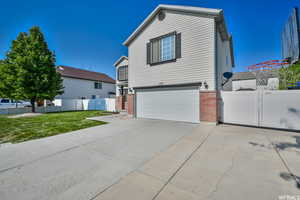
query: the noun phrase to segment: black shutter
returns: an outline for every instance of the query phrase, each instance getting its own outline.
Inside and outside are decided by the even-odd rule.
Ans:
[[[176,58],[181,58],[181,33],[177,33],[179,34],[176,34]]]
[[[151,47],[150,43],[151,42],[147,43],[147,64],[151,64]]]
[[[125,80],[128,80],[128,66],[126,66],[125,69]]]

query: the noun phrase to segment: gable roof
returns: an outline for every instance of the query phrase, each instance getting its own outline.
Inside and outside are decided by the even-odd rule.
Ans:
[[[114,65],[116,68],[118,64],[119,64],[124,60],[128,60],[128,57],[126,56],[121,56],[114,64]]]
[[[150,14],[142,23],[126,40],[123,44],[123,45],[127,46],[138,36],[141,31],[147,27],[147,26],[152,20],[160,11],[161,10],[168,10],[179,11],[189,13],[203,14],[215,17],[217,18],[217,23],[220,28],[222,39],[229,39],[229,34],[228,34],[224,20],[223,11],[222,9],[215,9],[198,7],[186,6],[169,5],[161,4],[156,7],[154,11],[150,13]]]
[[[102,73],[90,71],[72,67],[66,66],[59,66],[58,65],[57,70],[61,75],[63,77],[75,78],[80,79],[95,81],[99,81],[109,83],[115,84],[115,80],[110,77],[107,75]]]
[[[256,75],[255,72],[237,72],[239,73],[234,73],[233,77],[232,78],[233,81],[244,80],[249,80],[256,79]],[[278,77],[278,73],[277,75],[276,71],[272,71],[268,72],[261,72],[263,76],[263,77],[268,78],[276,78]]]

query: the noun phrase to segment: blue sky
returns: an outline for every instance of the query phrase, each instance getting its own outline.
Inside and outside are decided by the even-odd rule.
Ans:
[[[121,44],[158,4],[168,4],[198,6],[224,9],[226,21],[229,31],[234,36],[234,46],[236,66],[235,71],[245,71],[246,66],[267,60],[281,58],[280,36],[282,28],[288,17],[291,10],[294,6],[299,6],[300,1],[296,0],[253,0],[249,1],[227,0],[136,0],[116,1],[88,0],[84,1],[68,0],[42,0],[22,1],[14,0],[12,1],[3,1],[1,5],[0,20],[0,59],[3,58],[10,45],[12,40],[15,39],[19,32],[24,32],[34,25],[40,26],[45,35],[47,41],[51,50],[55,51],[57,58],[57,64],[66,65],[105,73],[115,78],[115,73],[113,63],[122,55],[127,55],[127,49]]]

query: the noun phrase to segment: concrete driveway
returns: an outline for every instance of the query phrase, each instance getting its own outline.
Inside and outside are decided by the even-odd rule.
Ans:
[[[123,178],[118,182],[96,197],[97,200],[107,200],[124,199],[137,200],[141,199],[158,200],[197,200],[201,199],[248,200],[258,199],[265,200],[278,200],[300,199],[300,193],[299,177],[300,173],[300,148],[299,133],[292,133],[279,131],[223,125],[214,127],[200,125],[196,131],[189,135],[184,137],[177,143],[166,151],[161,153],[134,172]]]
[[[171,145],[175,143],[184,136],[190,134],[197,126],[196,124],[182,123],[169,121],[151,120],[125,120],[115,119],[110,116],[100,118],[112,122],[108,124],[42,139],[16,144],[0,146],[0,199],[3,200],[52,199],[88,200],[94,198],[97,194],[129,173],[140,167],[147,161],[160,152],[164,151]]]
[[[216,126],[155,120],[122,120],[105,117],[110,124],[52,137],[0,148],[0,200],[37,199],[128,200],[176,200],[221,199],[243,200],[264,199],[286,199],[290,197],[297,198],[300,193],[297,183],[300,175],[300,133],[295,133],[225,125]]]

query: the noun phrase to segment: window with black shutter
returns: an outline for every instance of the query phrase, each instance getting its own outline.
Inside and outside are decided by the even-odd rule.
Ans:
[[[151,64],[150,65],[163,63],[165,62],[176,61],[176,59],[181,57],[181,34],[179,33],[173,32],[153,39],[152,38],[148,44],[147,42],[147,64]]]

